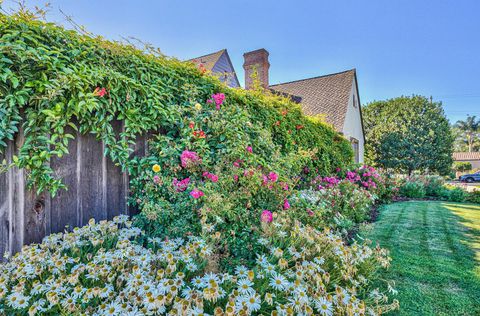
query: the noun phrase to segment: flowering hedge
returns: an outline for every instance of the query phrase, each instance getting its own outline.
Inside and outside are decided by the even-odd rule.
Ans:
[[[387,304],[387,297],[377,289],[369,287],[369,279],[379,266],[388,267],[390,259],[385,251],[378,248],[373,249],[361,244],[345,245],[341,238],[328,230],[321,232],[287,220],[279,220],[276,226],[266,226],[262,249],[257,255],[256,265],[250,269],[243,266],[236,266],[234,274],[216,272],[209,264],[213,252],[206,242],[197,237],[167,240],[148,238],[137,228],[132,227],[126,216],[121,216],[110,222],[91,223],[70,233],[50,235],[42,244],[27,246],[7,263],[0,266],[0,310],[2,314],[15,315],[160,315],[295,315],[348,315],[361,314],[378,315],[397,307],[398,303]]]
[[[54,193],[64,185],[56,178],[48,163],[52,156],[67,155],[68,142],[73,136],[68,131],[69,126],[83,133],[93,133],[104,142],[108,156],[123,167],[132,170],[137,168],[137,160],[131,158],[132,149],[130,145],[138,135],[151,131],[163,133],[174,147],[183,147],[194,140],[202,147],[202,158],[220,162],[223,156],[235,152],[237,147],[253,146],[263,162],[268,162],[272,156],[281,156],[305,150],[313,154],[304,164],[325,174],[350,162],[352,157],[352,151],[348,142],[330,127],[314,119],[305,117],[297,104],[287,99],[262,92],[228,88],[216,78],[190,64],[166,57],[155,51],[144,52],[133,47],[64,29],[54,24],[38,21],[33,13],[21,11],[10,15],[0,14],[0,152],[4,150],[7,140],[11,140],[23,123],[25,140],[14,162],[18,167],[27,169],[29,182],[39,191],[49,190]],[[111,124],[118,120],[124,121],[125,127],[118,136]],[[184,139],[184,128],[192,125],[191,118],[198,112],[188,137]],[[217,113],[201,110],[208,106]],[[237,123],[225,125],[227,121]]]

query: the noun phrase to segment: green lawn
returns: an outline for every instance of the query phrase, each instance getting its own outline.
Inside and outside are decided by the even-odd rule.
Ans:
[[[396,297],[400,302],[400,310],[397,315],[480,315],[480,206],[476,205],[444,202],[425,202],[406,202],[396,203],[383,207],[378,221],[374,225],[372,230],[363,234],[383,247],[390,249],[393,260],[392,265],[383,277],[388,280],[396,280],[396,288],[399,292]]]

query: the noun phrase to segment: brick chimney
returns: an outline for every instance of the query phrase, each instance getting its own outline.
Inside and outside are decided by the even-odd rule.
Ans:
[[[268,88],[269,84],[269,69],[270,65],[268,59],[269,54],[268,51],[262,48],[251,52],[244,53],[244,62],[243,67],[245,71],[245,88],[250,90],[253,86],[252,77],[255,69],[258,75],[258,79],[260,83],[263,88]]]

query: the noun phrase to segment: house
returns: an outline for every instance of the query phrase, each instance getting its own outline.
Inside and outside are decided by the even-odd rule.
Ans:
[[[453,155],[453,160],[456,162],[467,162],[471,164],[472,166],[472,170],[476,169],[480,169],[480,152],[454,152]]]
[[[288,95],[295,102],[300,104],[305,114],[311,116],[322,116],[324,120],[351,142],[354,153],[355,162],[364,163],[364,147],[365,141],[356,69],[347,70],[342,72],[270,85],[269,80],[269,72],[270,64],[268,59],[269,53],[264,49],[259,49],[244,54],[245,88],[248,89],[252,88],[252,74],[256,70],[258,79],[264,88],[283,95]],[[228,81],[230,87],[239,87],[238,80],[226,49],[218,52],[189,60],[217,74],[224,82]],[[230,71],[230,77],[225,76]]]

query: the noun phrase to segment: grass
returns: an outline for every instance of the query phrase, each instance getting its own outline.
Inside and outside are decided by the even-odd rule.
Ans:
[[[469,204],[424,201],[418,202],[411,201],[388,205],[383,207],[379,218],[370,231],[364,232],[365,236],[378,243],[383,247],[390,249],[393,260],[392,265],[388,271],[384,273],[383,278],[389,280],[395,280],[395,288],[399,291],[396,297],[400,302],[400,310],[393,314],[400,315],[480,315],[480,206]]]

